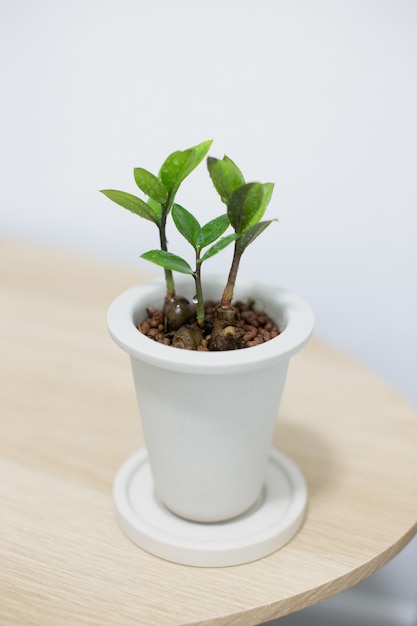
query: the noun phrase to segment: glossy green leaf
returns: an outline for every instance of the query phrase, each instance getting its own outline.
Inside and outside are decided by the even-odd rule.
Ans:
[[[175,193],[181,183],[200,163],[207,153],[213,141],[209,140],[183,151],[177,151],[168,156],[160,169],[159,176],[167,191]]]
[[[166,269],[186,274],[193,274],[193,271],[189,264],[185,260],[178,256],[168,252],[160,250],[151,250],[141,255],[141,258],[143,258],[165,268]]]
[[[155,220],[158,226],[160,226],[162,218],[162,214],[163,210],[161,204],[160,204],[151,198],[148,198],[147,203],[150,208],[153,212],[155,216]]]
[[[222,250],[226,247],[232,242],[240,237],[240,235],[236,233],[233,233],[222,238],[211,247],[207,251],[201,258],[198,262],[201,263],[213,256]]]
[[[153,222],[159,226],[158,218],[151,206],[141,199],[131,194],[122,191],[114,190],[101,190],[101,192],[111,200],[133,213],[141,217]]]
[[[168,156],[161,168],[159,175],[160,178],[168,192],[176,191],[185,177],[184,173],[194,161],[194,155],[191,149],[186,151],[177,151]]]
[[[142,168],[134,168],[134,177],[137,185],[144,193],[144,194],[160,204],[166,203],[168,197],[168,193],[160,179],[158,178],[150,172]]]
[[[207,157],[207,167],[214,186],[224,203],[228,205],[234,191],[245,184],[245,180],[241,171],[229,157],[226,156],[221,160],[211,157]]]
[[[201,228],[200,234],[197,243],[198,247],[201,249],[211,244],[223,234],[230,224],[227,214],[224,214],[210,221]]]
[[[196,249],[198,244],[198,241],[201,230],[200,224],[194,216],[183,207],[175,203],[172,210],[172,216],[175,224],[178,230],[189,243]]]
[[[264,211],[264,213],[266,209],[269,204],[270,201],[274,190],[274,183],[273,183],[267,182],[269,183],[263,183],[262,185],[264,192],[263,202],[262,204]]]
[[[207,140],[205,141],[200,143],[192,148],[194,150],[195,154],[195,162],[193,168],[194,169],[200,164],[207,154],[213,142],[213,140]]]
[[[263,197],[258,210],[254,213],[251,219],[247,222],[244,230],[257,223],[261,220],[271,199],[274,188],[274,183],[265,183],[261,184],[263,191]]]
[[[241,255],[247,247],[273,222],[278,220],[270,220],[268,221],[259,222],[249,227],[241,236],[237,244],[237,250]]]
[[[259,183],[248,183],[234,190],[228,206],[228,215],[232,226],[236,232],[241,233],[245,231],[260,212],[262,205],[264,195],[263,186]]]

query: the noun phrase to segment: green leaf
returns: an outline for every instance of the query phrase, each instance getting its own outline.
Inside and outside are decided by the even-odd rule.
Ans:
[[[158,218],[153,209],[143,200],[131,194],[122,191],[114,190],[101,190],[101,192],[111,200],[133,213],[141,217],[153,222],[159,226]]]
[[[268,182],[263,184],[264,195],[262,204],[265,213],[265,211],[271,199],[273,191],[274,191],[274,183],[272,183]]]
[[[167,191],[175,193],[183,180],[198,166],[207,153],[212,143],[212,139],[201,143],[193,147],[183,151],[177,151],[168,156],[160,169],[159,176]]]
[[[213,140],[209,140],[202,142],[192,148],[194,150],[195,154],[195,162],[193,168],[194,169],[199,165],[207,154],[213,142]]]
[[[163,210],[161,204],[160,204],[152,199],[153,198],[148,198],[147,204],[153,212],[155,216],[155,220],[158,226],[160,226],[162,218],[162,214]]]
[[[223,234],[230,224],[227,214],[224,214],[210,221],[201,228],[200,234],[197,243],[198,247],[201,249],[212,243],[217,239]]]
[[[237,244],[237,250],[241,255],[247,247],[273,222],[278,220],[274,219],[267,221],[259,222],[249,227],[241,236]]]
[[[197,248],[199,236],[201,231],[201,228],[199,223],[193,215],[180,205],[174,204],[172,212],[172,216],[175,224],[178,230],[193,247],[195,249]]]
[[[274,183],[265,183],[261,184],[263,191],[263,196],[262,201],[259,207],[258,211],[256,211],[245,227],[245,230],[251,226],[259,222],[262,218],[271,199],[274,188]]]
[[[195,155],[192,149],[184,151],[177,151],[168,156],[162,166],[159,174],[160,178],[168,192],[176,191],[182,182],[186,177],[195,160]]]
[[[165,268],[166,269],[186,274],[193,274],[193,271],[189,264],[185,260],[178,256],[168,252],[160,250],[151,250],[141,255],[141,258],[143,258]]]
[[[208,170],[214,186],[222,200],[227,206],[234,191],[245,184],[245,180],[241,171],[231,159],[225,155],[222,161],[213,157],[208,157],[207,162]]]
[[[236,232],[241,233],[245,231],[261,211],[264,194],[263,186],[259,183],[248,183],[234,190],[228,206],[228,215],[232,226]]]
[[[239,234],[235,233],[226,236],[222,238],[211,247],[207,251],[201,258],[198,262],[202,263],[209,258],[213,256],[226,247],[233,241],[239,238],[240,236]]]
[[[137,185],[145,194],[155,201],[162,205],[166,203],[168,197],[168,193],[160,179],[158,178],[150,172],[142,168],[134,168],[134,177]]]

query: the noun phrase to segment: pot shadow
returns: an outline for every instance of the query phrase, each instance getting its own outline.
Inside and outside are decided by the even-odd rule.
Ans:
[[[272,446],[287,455],[299,468],[302,472],[308,485],[309,497],[313,498],[319,496],[320,492],[327,491],[338,482],[343,472],[342,466],[335,452],[329,446],[328,442],[316,431],[304,424],[296,424],[292,418],[284,413],[278,419]]]

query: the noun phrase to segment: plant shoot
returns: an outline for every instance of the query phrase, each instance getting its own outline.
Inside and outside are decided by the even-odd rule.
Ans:
[[[242,173],[235,163],[225,155],[222,160],[209,156],[206,162],[212,182],[227,210],[202,226],[194,215],[174,200],[182,183],[203,160],[211,147],[212,141],[205,141],[191,148],[170,154],[162,165],[157,176],[142,167],[134,168],[134,178],[137,186],[148,199],[142,199],[129,193],[109,189],[101,191],[110,199],[138,216],[154,223],[158,227],[160,248],[143,253],[141,257],[164,268],[167,289],[163,313],[165,334],[173,334],[172,345],[185,348],[196,348],[204,339],[209,350],[217,351],[241,348],[245,345],[239,325],[240,311],[232,304],[237,275],[243,253],[274,220],[262,220],[263,216],[270,201],[274,187],[273,183],[246,182]],[[202,264],[234,242],[232,258],[221,300],[214,308],[212,318],[209,322],[206,318],[202,278]],[[168,250],[166,227],[170,215],[178,232],[192,246],[194,258],[192,264],[180,256]],[[192,305],[187,299],[175,293],[174,272],[188,274],[195,282],[195,295]]]

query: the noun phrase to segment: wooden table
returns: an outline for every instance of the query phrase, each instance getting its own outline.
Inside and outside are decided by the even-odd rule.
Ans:
[[[411,539],[417,529],[417,415],[398,395],[363,367],[316,340],[293,359],[277,428],[276,445],[295,460],[306,476],[310,494],[308,515],[302,530],[286,547],[268,557],[246,565],[220,569],[183,567],[150,555],[128,541],[115,522],[111,492],[113,476],[124,459],[143,444],[128,358],[109,340],[105,320],[107,306],[118,293],[142,279],[134,272],[25,244],[0,241],[1,424],[0,618],[2,626],[59,626],[64,625],[137,626],[186,624],[215,625],[254,625],[307,607],[354,585],[386,563]]]

